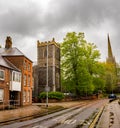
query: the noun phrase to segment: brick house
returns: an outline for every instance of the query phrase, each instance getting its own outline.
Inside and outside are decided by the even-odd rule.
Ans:
[[[7,60],[0,55],[0,108],[8,107],[12,101],[13,100],[12,97],[14,96],[14,103],[16,102],[18,105],[20,100],[21,83],[21,74],[20,70],[13,65]],[[11,94],[15,93],[15,95],[14,95]]]
[[[3,58],[9,62],[21,72],[21,77],[20,82],[21,80],[21,86],[20,95],[17,97],[16,91],[13,91],[10,85],[9,87],[9,91],[10,91],[9,95],[9,99],[13,99],[14,100],[16,96],[20,101],[20,105],[28,105],[32,104],[32,61],[28,58],[19,50],[15,47],[12,47],[12,42],[11,37],[7,37],[6,41],[5,48],[0,48],[0,53]],[[10,78],[8,78],[10,83],[10,81],[11,76],[9,76]],[[16,84],[15,82],[16,86],[19,86]]]

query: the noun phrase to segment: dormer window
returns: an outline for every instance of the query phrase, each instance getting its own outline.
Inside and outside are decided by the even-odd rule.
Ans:
[[[0,80],[4,80],[5,78],[5,71],[0,69]]]

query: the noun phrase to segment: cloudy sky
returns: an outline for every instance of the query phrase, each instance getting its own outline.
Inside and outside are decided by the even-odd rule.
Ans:
[[[42,42],[52,40],[53,36],[57,42],[62,42],[67,32],[85,32],[85,37],[88,42],[92,42],[96,44],[101,53],[101,60],[105,62],[107,55],[107,35],[109,32],[113,53],[117,61],[120,62],[120,47],[119,43],[120,37],[120,0],[0,0],[0,45],[4,48],[6,36],[12,36],[13,46],[18,48],[28,57],[33,61],[36,61],[37,55],[37,40],[40,40]]]

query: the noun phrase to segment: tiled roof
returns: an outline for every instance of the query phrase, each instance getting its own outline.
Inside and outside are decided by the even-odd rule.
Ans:
[[[24,55],[20,50],[15,47],[11,48],[0,48],[0,54],[3,56],[23,56],[30,60],[32,62],[29,58]]]
[[[15,47],[11,48],[0,48],[0,54],[3,56],[25,56],[22,52]]]
[[[0,55],[0,66],[2,66],[13,70],[20,71],[19,69],[6,59]]]

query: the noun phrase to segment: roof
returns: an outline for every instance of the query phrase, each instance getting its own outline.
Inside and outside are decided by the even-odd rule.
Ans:
[[[11,48],[0,48],[0,54],[3,56],[23,56],[30,60],[32,62],[29,58],[24,55],[20,50],[15,47]]]
[[[2,56],[24,56],[24,54],[19,50],[17,48],[13,47],[14,48],[0,48],[0,54],[2,54]]]
[[[13,70],[20,71],[20,70],[9,61],[0,55],[0,66],[2,66]]]

